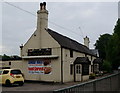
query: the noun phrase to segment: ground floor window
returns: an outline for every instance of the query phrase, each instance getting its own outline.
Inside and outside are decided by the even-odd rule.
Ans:
[[[70,75],[74,74],[73,73],[73,64],[70,64]]]
[[[80,74],[81,72],[80,65],[76,65],[76,74]]]
[[[70,49],[70,57],[73,57],[73,50]]]
[[[82,67],[82,75],[89,75],[89,64],[83,64]]]
[[[91,72],[93,72],[93,65],[91,65]]]
[[[99,70],[99,65],[98,64],[94,64],[94,72],[98,72]]]

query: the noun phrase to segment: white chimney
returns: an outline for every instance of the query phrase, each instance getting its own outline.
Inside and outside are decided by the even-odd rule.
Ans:
[[[37,29],[41,30],[41,31],[46,29],[44,28],[48,28],[48,11],[46,9],[46,2],[42,2],[44,3],[40,3],[40,10],[37,11],[37,17],[38,15],[37,19],[38,17],[37,24]]]
[[[48,11],[46,9],[46,2],[42,2],[44,3],[40,3],[40,10],[37,11],[37,32],[36,33],[39,38],[39,42],[38,43],[41,49],[42,45],[42,38],[43,38],[45,33],[47,33],[45,29],[48,29]]]
[[[89,44],[90,42],[88,37],[86,36],[84,39],[84,45],[88,47],[89,49]]]

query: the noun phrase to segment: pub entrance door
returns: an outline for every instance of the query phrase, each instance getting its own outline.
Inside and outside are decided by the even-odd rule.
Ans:
[[[81,64],[75,64],[75,81],[81,81],[82,71],[81,73],[82,68]]]

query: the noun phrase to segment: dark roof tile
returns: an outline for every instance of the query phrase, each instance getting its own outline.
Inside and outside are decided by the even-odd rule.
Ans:
[[[88,58],[89,57],[77,57],[74,62],[74,64],[91,64],[91,63]]]
[[[98,58],[94,59],[93,63],[99,63],[97,64],[103,63],[103,60],[101,58]]]
[[[91,52],[90,49],[83,45],[74,40],[71,39],[56,32],[50,29],[45,30],[59,43],[62,47],[70,49],[81,52],[87,54],[95,56],[97,55],[93,55],[95,54]]]

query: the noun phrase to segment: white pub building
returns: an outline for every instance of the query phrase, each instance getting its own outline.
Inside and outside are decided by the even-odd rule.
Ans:
[[[40,3],[40,10],[37,11],[37,26],[36,30],[24,45],[20,46],[21,51],[21,55],[22,59],[21,62],[11,62],[11,68],[15,67],[20,68],[24,74],[25,78],[25,80],[39,81],[54,82],[62,82],[60,83],[75,81],[83,81],[89,79],[89,74],[94,72],[96,70],[95,69],[99,71],[99,59],[89,48],[89,38],[86,36],[84,39],[84,45],[81,44],[76,41],[69,38],[60,34],[53,30],[48,28],[48,12],[46,9],[46,3],[44,2],[42,3]]]

